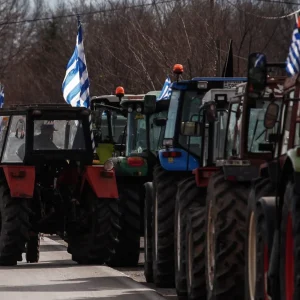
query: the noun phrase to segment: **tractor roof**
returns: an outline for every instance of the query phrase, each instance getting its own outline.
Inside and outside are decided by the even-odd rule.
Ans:
[[[219,88],[221,89],[212,89],[207,92],[204,96],[202,102],[205,103],[211,101],[220,101],[224,100],[224,102],[226,102],[231,98],[235,96],[235,94],[236,90],[234,88],[228,89],[223,89]]]

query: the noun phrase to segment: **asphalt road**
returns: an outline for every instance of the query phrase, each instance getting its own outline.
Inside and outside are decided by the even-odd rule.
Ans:
[[[40,262],[36,264],[28,264],[24,261],[13,267],[0,267],[0,299],[7,300],[22,300],[26,299],[35,300],[62,300],[66,299],[71,300],[104,300],[108,299],[125,300],[145,299],[158,300],[166,299],[160,295],[155,291],[141,283],[135,281],[127,275],[121,272],[105,266],[81,266],[70,260],[70,256],[67,252],[65,246],[52,239],[46,237],[41,242],[41,249]]]

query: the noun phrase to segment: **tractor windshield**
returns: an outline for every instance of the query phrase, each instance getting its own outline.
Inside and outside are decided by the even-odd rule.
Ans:
[[[264,126],[264,118],[267,106],[271,102],[266,99],[255,100],[255,105],[250,108],[249,113],[249,117],[248,140],[248,152],[256,153],[261,152],[267,152],[265,151],[259,151],[259,143],[268,143],[269,134],[273,133],[277,133],[277,127],[279,124],[279,114],[277,122],[273,129],[266,129]],[[275,101],[280,107],[283,101]]]
[[[70,150],[85,150],[86,148],[84,136],[81,121],[73,120],[35,120],[34,122],[33,151]],[[2,162],[7,163],[17,163],[23,161],[25,154],[25,147],[26,135],[24,130],[23,132],[24,127],[17,125],[23,123],[19,120],[23,120],[25,125],[25,116],[13,116],[10,125],[2,158]]]
[[[85,150],[85,143],[83,131],[81,121],[69,120],[56,120],[52,121],[42,120],[34,120],[34,139],[33,150]]]
[[[144,115],[140,113],[138,113],[134,111],[128,114],[127,135],[126,152],[126,156],[130,156],[130,154],[137,153],[141,153],[147,150],[146,129],[146,120]]]
[[[166,127],[165,134],[165,138],[168,139],[173,139],[174,137],[176,123],[177,113],[180,95],[180,91],[176,90],[172,90],[171,98],[170,103],[168,114],[168,121]]]
[[[204,97],[205,92],[201,91],[186,91],[184,94],[183,104],[181,116],[181,122],[194,121],[199,123],[202,116],[198,113],[200,107],[202,103],[203,95]],[[180,146],[184,149],[189,149],[190,152],[195,155],[200,156],[200,153],[202,137],[190,137],[179,134],[179,142]]]
[[[122,143],[123,132],[126,125],[127,119],[122,114],[115,111],[105,110],[97,107],[97,110],[93,111],[92,118],[92,125],[94,136],[96,143]]]

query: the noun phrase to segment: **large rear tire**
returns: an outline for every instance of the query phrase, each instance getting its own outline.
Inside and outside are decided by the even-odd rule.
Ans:
[[[281,300],[296,300],[300,299],[300,285],[299,281],[300,267],[300,259],[299,255],[300,251],[300,194],[296,193],[295,189],[295,185],[293,182],[289,182],[286,188],[282,212],[281,227],[280,250],[280,284]]]
[[[109,263],[110,266],[117,267],[136,267],[139,261],[140,247],[140,220],[141,216],[140,207],[139,186],[135,185],[129,185],[119,186],[120,211],[121,215],[120,224],[121,230],[119,236],[119,242],[116,248],[114,255]]]
[[[175,249],[175,283],[177,295],[180,297],[187,297],[186,267],[186,258],[185,254],[186,236],[186,218],[190,208],[197,206],[201,206],[205,207],[205,198],[206,190],[202,188],[197,187],[195,176],[193,176],[183,180],[179,182],[177,190],[176,198],[175,211],[175,232],[174,236],[175,244],[174,251]]]
[[[25,252],[25,245],[29,238],[29,231],[31,226],[29,220],[29,218],[32,213],[28,206],[28,199],[16,198],[11,197],[9,188],[6,181],[2,181],[0,187],[0,198],[1,224],[0,247],[0,265],[9,266],[16,265],[18,260],[22,257],[22,253]]]
[[[174,249],[174,221],[175,203],[177,188],[177,184],[181,178],[179,174],[176,172],[165,171],[160,165],[156,165],[154,169],[153,178],[154,189],[153,210],[153,276],[154,282],[157,287],[166,288],[170,288],[175,286]]]
[[[208,284],[208,300],[239,299],[244,298],[244,281],[245,263],[244,259],[246,216],[248,195],[250,191],[250,184],[246,183],[232,182],[225,180],[223,172],[217,172],[211,178],[207,192],[207,205],[206,230],[207,234],[206,245],[206,276]]]
[[[84,189],[82,202],[79,211],[79,217],[76,224],[68,223],[68,241],[69,245],[68,250],[72,255],[72,260],[77,262],[79,264],[100,264],[109,263],[109,261],[114,254],[116,246],[118,242],[118,234],[120,230],[119,223],[120,214],[118,207],[118,200],[110,198],[108,199],[102,198],[98,198],[89,186],[86,185]]]
[[[274,196],[275,192],[274,188],[268,178],[259,178],[253,182],[248,201],[246,231],[247,235],[246,241],[245,266],[245,300],[250,300],[258,298],[264,299],[267,292],[266,280],[267,276],[265,269],[268,265],[272,248],[274,229],[274,225],[268,224],[272,222],[265,213],[262,206],[258,202],[261,197]]]
[[[205,268],[205,227],[206,207],[197,207],[190,209],[187,215],[186,236],[186,245],[185,249],[186,253],[186,272],[187,294],[189,300],[206,300],[206,291]]]

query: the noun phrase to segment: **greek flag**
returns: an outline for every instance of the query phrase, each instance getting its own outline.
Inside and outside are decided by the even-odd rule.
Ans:
[[[255,62],[254,67],[258,67],[262,65],[265,59],[263,58],[266,57],[262,54],[257,53],[256,55],[256,59]]]
[[[164,85],[160,94],[158,98],[157,97],[157,101],[164,100],[166,100],[170,98],[171,94],[171,80],[169,76],[168,76],[165,81]]]
[[[299,29],[296,27],[293,32],[292,38],[292,42],[289,49],[289,55],[288,53],[287,61],[286,70],[289,76],[292,76],[296,74],[296,73],[300,73],[300,38]]]
[[[0,108],[2,108],[4,104],[4,86],[2,85],[0,85]]]
[[[90,103],[89,90],[89,81],[84,50],[82,34],[82,26],[78,17],[78,31],[75,50],[71,58],[68,63],[67,68],[66,74],[62,85],[62,89],[64,98],[67,103],[74,107],[89,107]]]

